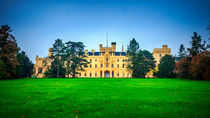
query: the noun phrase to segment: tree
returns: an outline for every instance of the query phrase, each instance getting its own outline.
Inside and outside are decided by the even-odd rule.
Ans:
[[[16,57],[17,55],[18,50],[17,45],[15,38],[12,34],[9,34],[12,32],[11,28],[7,25],[2,25],[0,29],[0,56],[1,64],[2,62],[5,67],[6,68],[4,68],[2,73],[4,73],[4,78],[7,78],[15,76],[16,72],[15,69],[18,64]],[[2,76],[1,78],[3,78]]]
[[[21,52],[17,54],[17,60],[19,64],[16,68],[16,77],[31,77],[33,69],[34,64],[30,60],[24,51],[21,51]]]
[[[144,50],[145,51],[141,51],[139,48],[139,45],[137,41],[133,38],[130,42],[129,46],[128,44],[128,49],[127,54],[128,58],[127,63],[128,61],[127,68],[130,69],[132,72],[132,77],[137,78],[144,78],[147,73],[151,70],[154,69],[155,65],[155,63],[154,59],[152,55],[153,54],[148,51]]]
[[[160,63],[158,66],[158,69],[157,76],[163,78],[171,78],[175,77],[174,68],[175,70],[175,61],[174,57],[173,57],[170,55],[165,55],[165,56],[161,58]]]
[[[85,47],[82,42],[73,42],[69,41],[64,44],[66,44],[65,49],[65,62],[67,74],[68,76],[70,73],[71,77],[75,78],[78,73],[79,75],[79,71],[84,71],[84,68],[82,67],[87,67],[87,63],[88,65],[89,63],[85,58],[87,57],[84,52],[84,47]]]
[[[64,52],[64,48],[65,46],[61,39],[56,39],[54,45],[53,43],[52,52],[53,53],[52,57],[49,57],[57,60],[54,62],[56,63],[54,67],[58,68],[57,69],[57,78],[61,77],[59,75],[60,71],[59,73],[60,69],[60,67],[63,66],[64,62],[63,58]]]
[[[57,76],[57,67],[59,62],[58,61],[56,57],[51,63],[51,66],[48,70],[44,72],[45,76],[45,77],[56,78]],[[65,74],[66,70],[62,65],[58,65],[60,66],[59,69],[59,77],[65,77]]]
[[[186,57],[186,53],[185,48],[183,44],[181,44],[179,50],[178,55],[179,53],[178,57],[179,55],[180,59]]]
[[[199,35],[195,32],[194,31],[194,36],[192,36],[192,41],[190,42],[191,46],[192,47],[188,48],[189,53],[191,57],[192,57],[202,52],[207,50],[208,47],[206,45],[206,41],[203,41],[203,44],[202,41],[201,36]]]

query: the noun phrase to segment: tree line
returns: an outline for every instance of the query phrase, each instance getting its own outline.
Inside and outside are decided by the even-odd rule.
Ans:
[[[183,44],[180,45],[178,59],[176,63],[175,58],[171,55],[166,55],[160,59],[161,60],[157,68],[155,64],[156,63],[152,53],[146,50],[141,50],[138,42],[133,38],[128,45],[126,55],[128,58],[126,61],[126,68],[132,72],[132,78],[145,78],[145,75],[152,71],[155,77],[162,78],[181,78],[204,79],[210,79],[210,53],[208,49],[210,46],[206,44],[206,42],[201,40],[203,39],[195,31],[190,42],[190,47],[186,50]],[[88,66],[89,63],[86,59],[87,55],[85,55],[84,49],[85,45],[81,42],[76,42],[68,41],[63,44],[62,39],[56,39],[51,49],[52,54],[47,58],[52,61],[44,61],[44,67],[47,67],[48,63],[50,65],[44,73],[45,77],[61,78],[66,77],[71,77],[76,78],[80,71],[84,71],[84,68]],[[20,49],[17,44],[15,37],[11,34],[12,30],[8,25],[2,25],[0,29],[0,79],[5,78],[12,78],[31,77],[33,73],[33,64],[28,57],[25,52]]]
[[[22,50],[18,47],[15,37],[10,33],[12,32],[11,28],[7,25],[2,25],[0,29],[0,79],[15,78],[27,77],[31,77],[33,69],[33,64],[28,57],[24,51],[20,51]]]

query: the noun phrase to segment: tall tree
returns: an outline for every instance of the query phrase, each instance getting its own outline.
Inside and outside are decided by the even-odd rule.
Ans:
[[[154,69],[155,65],[155,63],[154,59],[152,55],[153,54],[148,51],[144,50],[145,51],[141,51],[139,48],[139,45],[137,41],[133,38],[130,42],[128,46],[127,56],[128,58],[127,63],[128,61],[127,68],[132,71],[132,77],[137,78],[144,78],[145,76],[150,70]]]
[[[165,56],[161,58],[160,63],[158,66],[158,69],[157,76],[163,78],[171,78],[175,77],[174,68],[175,70],[175,61],[174,57],[173,57],[170,55],[165,55]]]
[[[203,43],[200,35],[199,35],[195,32],[194,31],[194,36],[192,36],[192,41],[190,42],[191,46],[192,47],[188,48],[189,53],[191,57],[192,57],[202,52],[207,50],[208,47],[206,45],[206,41],[203,41]]]
[[[21,51],[21,52],[17,54],[17,60],[19,64],[16,69],[16,70],[17,75],[15,76],[20,77],[31,77],[33,69],[34,64],[32,62],[28,57],[24,51]]]
[[[84,67],[87,67],[88,62],[89,63],[86,59],[87,56],[85,55],[84,51],[84,47],[85,47],[82,42],[74,42],[68,41],[67,43],[66,41],[65,52],[65,63],[67,71],[67,75],[71,74],[71,77],[75,78],[78,73],[79,75],[79,71],[84,71]]]
[[[9,34],[12,32],[11,28],[7,25],[2,25],[0,29],[0,58],[1,62],[3,62],[6,67],[7,68],[4,68],[2,73],[4,73],[5,77],[5,78],[15,76],[16,72],[15,69],[18,64],[16,57],[17,55],[18,50],[17,45],[15,38],[12,34]]]
[[[181,58],[179,59],[186,57],[186,53],[185,48],[183,44],[181,44],[179,49],[178,56]]]
[[[64,52],[64,48],[65,46],[61,39],[56,39],[54,45],[53,43],[52,52],[53,54],[51,58],[58,60],[54,62],[56,62],[56,66],[55,66],[57,69],[57,78],[59,78],[59,72],[60,74],[59,70],[60,72],[60,66],[63,66],[64,62],[63,58]]]
[[[53,58],[53,62],[52,60],[51,65],[49,69],[44,72],[45,77],[56,78],[57,76],[57,67],[59,62],[58,61],[56,57],[54,60]],[[65,66],[59,65],[60,66],[59,69],[59,77],[65,77],[66,69],[63,67]]]

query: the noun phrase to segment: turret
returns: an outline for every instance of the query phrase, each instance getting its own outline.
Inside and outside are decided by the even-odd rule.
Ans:
[[[112,48],[112,51],[115,52],[116,52],[116,42],[112,42],[111,44]]]

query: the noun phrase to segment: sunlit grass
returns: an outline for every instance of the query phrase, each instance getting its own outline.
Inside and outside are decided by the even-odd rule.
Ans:
[[[134,118],[145,117],[187,117],[197,118],[204,117],[202,118],[210,117],[210,82],[206,81],[197,81],[174,79],[118,79],[114,78],[100,79],[95,78],[91,79],[83,78],[78,79],[29,79],[7,80],[0,80],[0,117],[4,118],[7,117],[26,117],[24,118],[31,117],[37,118],[44,117],[65,117],[91,118],[93,117],[106,118],[113,117],[111,118],[128,117]]]

